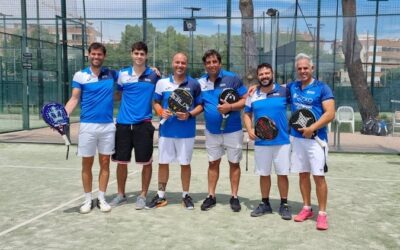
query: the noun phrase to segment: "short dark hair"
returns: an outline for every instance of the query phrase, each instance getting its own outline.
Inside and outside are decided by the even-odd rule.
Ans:
[[[148,54],[148,48],[146,44],[147,43],[142,42],[144,41],[138,41],[140,42],[136,42],[132,44],[131,48],[131,52],[133,52],[135,50],[141,50],[145,51],[146,54]]]
[[[92,42],[94,43],[91,43],[88,49],[89,54],[92,51],[90,50],[101,49],[103,52],[105,56],[106,54],[106,50],[105,46],[101,43],[97,42]]]
[[[271,65],[272,64],[266,63],[262,63],[257,66],[257,71],[256,71],[258,75],[258,72],[260,69],[265,68],[270,69],[273,73],[273,69]]]
[[[216,56],[220,64],[221,62],[221,56],[219,52],[213,49],[209,49],[211,50],[207,50],[204,54],[202,58],[203,63],[205,63],[207,58],[210,56],[214,56],[212,55]]]

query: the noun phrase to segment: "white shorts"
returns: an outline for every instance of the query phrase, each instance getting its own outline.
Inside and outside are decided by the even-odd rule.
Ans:
[[[325,149],[325,155],[322,147],[314,140],[310,139],[301,138],[293,137],[292,140],[291,166],[291,172],[296,173],[300,173],[309,172],[313,175],[320,176],[324,176],[324,166],[328,156],[328,147],[326,142]]]
[[[289,143],[284,145],[268,146],[254,146],[254,152],[255,166],[254,173],[261,176],[268,176],[271,174],[272,162],[275,168],[275,173],[278,175],[288,175],[290,171],[290,153],[291,147]]]
[[[241,161],[242,157],[243,132],[242,130],[230,133],[222,134],[212,134],[207,130],[205,130],[206,140],[205,144],[206,146],[209,161],[214,161],[219,159],[223,156],[226,148],[228,161],[232,163],[238,163]]]
[[[196,138],[174,138],[160,137],[158,142],[159,154],[159,164],[168,164],[173,162],[177,162],[181,165],[189,165],[191,161],[195,139]]]
[[[108,155],[113,155],[115,148],[115,134],[116,128],[114,123],[108,123],[104,124],[96,123],[80,123],[79,131],[78,144],[78,151],[77,155],[83,157],[88,157],[95,156],[97,148],[99,154]]]

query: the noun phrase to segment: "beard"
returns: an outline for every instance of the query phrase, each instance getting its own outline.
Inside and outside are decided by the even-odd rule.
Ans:
[[[259,80],[259,85],[262,87],[266,87],[270,86],[273,82],[273,79],[268,79],[270,80],[264,79],[260,80],[262,81]]]

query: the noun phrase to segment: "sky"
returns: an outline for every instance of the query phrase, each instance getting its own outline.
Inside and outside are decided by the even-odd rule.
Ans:
[[[219,28],[221,33],[226,33],[227,24],[226,19],[226,1],[206,0],[193,1],[181,0],[147,0],[147,19],[154,24],[158,31],[163,31],[172,24],[178,32],[183,32],[183,18],[191,17],[191,11],[183,7],[198,7],[202,10],[193,12],[197,22],[197,29],[195,34],[216,34]],[[103,40],[119,40],[122,32],[127,24],[141,24],[142,9],[141,0],[115,0],[111,1],[99,0],[86,0],[86,16],[88,21],[99,30],[102,25]],[[254,23],[256,31],[262,30],[269,31],[273,23],[269,17],[262,18],[268,8],[279,9],[279,31],[292,31],[294,24],[293,18],[295,7],[295,0],[253,0],[255,18]],[[380,17],[378,25],[378,37],[400,37],[400,25],[398,21],[400,13],[400,0],[380,1],[380,13],[388,16]],[[321,37],[328,40],[334,38],[334,29],[337,22],[338,36],[340,38],[342,31],[342,19],[335,20],[336,0],[321,0],[321,15],[326,17],[321,17]],[[316,27],[317,21],[317,13],[316,0],[299,0],[297,30],[313,33],[315,29],[307,26]],[[357,0],[357,14],[363,16],[358,18],[357,25],[358,33],[373,33],[375,18],[367,15],[374,15],[377,2],[368,0]],[[36,2],[39,3],[40,17],[51,19],[60,14],[60,0],[27,0],[27,16],[35,23],[36,13]],[[8,0],[0,0],[0,13],[13,16],[6,18],[17,22],[21,15],[20,5]],[[232,34],[239,34],[241,29],[241,14],[239,8],[239,0],[232,0],[232,17],[231,22]],[[68,18],[83,18],[83,0],[67,0],[67,6]],[[341,15],[341,0],[337,0],[339,7],[339,15]],[[48,20],[41,23],[53,23],[53,20]],[[398,14],[396,17],[390,14]]]

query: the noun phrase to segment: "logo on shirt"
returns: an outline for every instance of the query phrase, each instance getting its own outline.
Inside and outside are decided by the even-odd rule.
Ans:
[[[225,83],[220,83],[220,87],[223,88],[221,87],[226,87],[228,85]]]
[[[308,90],[306,93],[309,94],[314,95],[315,93],[315,91]]]

